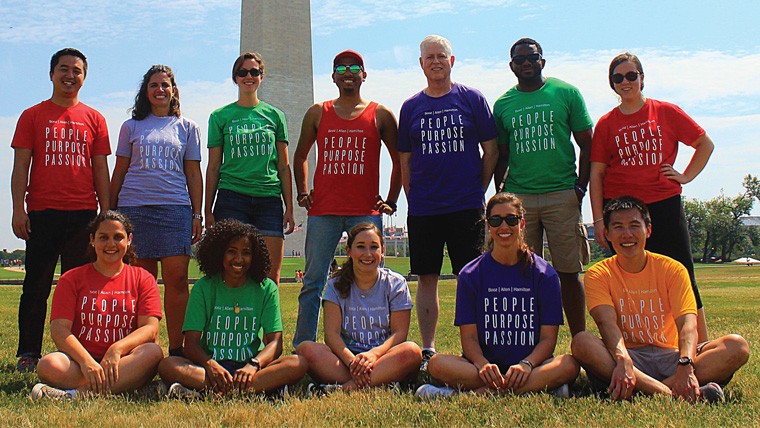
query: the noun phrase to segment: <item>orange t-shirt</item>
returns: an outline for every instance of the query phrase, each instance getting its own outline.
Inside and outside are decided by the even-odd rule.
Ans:
[[[678,349],[678,332],[675,320],[683,314],[697,314],[696,303],[687,271],[682,264],[664,255],[647,252],[647,264],[641,272],[631,273],[622,270],[616,262],[616,256],[603,260],[589,269],[585,276],[586,301],[589,311],[600,305],[613,306],[617,316],[617,324],[623,335],[626,347],[634,348],[649,345],[667,348]]]

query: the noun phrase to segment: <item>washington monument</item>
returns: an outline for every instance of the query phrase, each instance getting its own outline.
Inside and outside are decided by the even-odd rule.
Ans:
[[[240,52],[252,51],[261,54],[266,64],[266,78],[260,90],[261,98],[282,110],[285,114],[288,127],[289,144],[288,148],[289,158],[291,162],[300,135],[301,121],[305,112],[314,102],[310,8],[309,0],[242,0]],[[305,239],[306,212],[296,206],[295,213],[295,224],[305,228],[286,236],[284,256],[289,256],[295,251],[303,252]],[[310,183],[311,182],[317,155],[312,151],[309,158]],[[290,274],[283,272],[283,276]]]

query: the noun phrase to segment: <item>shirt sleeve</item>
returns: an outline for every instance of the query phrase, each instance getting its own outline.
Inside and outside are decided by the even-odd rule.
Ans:
[[[473,284],[472,285],[470,275],[460,272],[457,281],[455,313],[454,325],[457,326],[472,324],[476,324],[476,300],[477,298]]]
[[[103,115],[93,110],[95,126],[95,130],[96,134],[93,140],[92,151],[92,156],[103,155],[111,155],[111,150],[110,141],[106,121]]]
[[[673,320],[685,314],[697,314],[696,300],[692,288],[688,272],[683,265],[675,261],[668,262],[668,271],[665,275],[668,282],[668,297],[671,308]]]
[[[589,312],[597,306],[606,305],[614,307],[609,287],[610,275],[608,270],[603,268],[600,262],[588,270],[584,278],[584,285],[586,293],[586,301]]]
[[[220,116],[221,112],[218,110],[210,114],[209,118],[207,144],[207,148],[223,147],[223,126]]]
[[[593,122],[587,110],[585,102],[579,90],[573,87],[570,94],[569,106],[570,108],[570,123],[572,132],[584,131],[593,128]]]
[[[323,297],[323,301],[329,301],[334,303],[340,305],[340,296],[334,284],[337,279],[331,279],[327,283]]]
[[[121,127],[120,130],[117,144],[116,155],[119,156],[128,158],[132,158],[132,143],[131,145],[132,128],[133,120],[131,119],[124,122]]]
[[[679,107],[673,104],[669,110],[670,122],[675,132],[677,140],[687,145],[692,146],[697,139],[706,133],[704,129],[700,126],[688,115]]]
[[[411,152],[412,148],[410,132],[411,128],[410,117],[410,110],[411,108],[407,100],[402,106],[399,117],[398,137],[397,142],[397,148],[399,152]]]
[[[193,286],[189,298],[182,330],[184,331],[203,331],[207,322],[207,309],[208,299],[206,295],[211,287],[210,281],[208,277],[200,278]]]
[[[406,279],[399,275],[389,274],[390,285],[390,292],[389,305],[390,311],[410,310],[413,306],[409,289]]]
[[[75,270],[63,274],[60,278],[55,288],[51,305],[51,309],[50,320],[63,319],[71,321],[75,320],[77,307],[76,300],[77,299]]]
[[[265,334],[279,332],[283,332],[282,320],[280,306],[279,290],[276,284],[269,278],[265,278],[262,284],[265,294],[262,313],[262,320],[261,324]]]
[[[611,156],[608,151],[607,147],[608,139],[608,115],[605,115],[599,120],[593,133],[591,149],[591,157],[589,161],[603,163],[608,165],[610,164]]]
[[[281,110],[276,110],[278,118],[279,124],[276,131],[276,142],[283,142],[288,143],[288,131],[286,119],[284,114]]]
[[[162,319],[162,310],[160,294],[156,280],[149,272],[141,268],[134,268],[139,270],[139,284],[138,307],[137,316],[152,316]]]
[[[188,119],[184,119],[187,124],[187,137],[184,160],[195,161],[199,161],[202,159],[201,152],[201,138],[200,127],[195,122]]]
[[[486,99],[481,93],[474,91],[472,92],[475,99],[474,105],[475,111],[475,118],[480,142],[487,141],[497,137],[496,123],[494,117]]]
[[[540,325],[563,325],[564,323],[560,283],[558,275],[553,269],[549,269],[545,274],[539,276],[539,300],[538,304],[539,312],[539,321]]]
[[[33,124],[34,120],[34,114],[32,109],[26,109],[21,115],[18,120],[11,146],[14,148],[19,148],[33,150],[34,134],[34,128]]]

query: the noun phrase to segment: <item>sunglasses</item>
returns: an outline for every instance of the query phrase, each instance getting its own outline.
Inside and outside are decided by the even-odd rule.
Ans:
[[[628,81],[632,82],[637,80],[639,76],[639,72],[635,71],[632,71],[625,74],[625,75],[618,73],[613,74],[612,76],[612,80],[615,84],[619,84],[622,83],[624,79],[628,80]]]
[[[261,70],[259,69],[254,68],[250,69],[246,69],[240,68],[236,73],[237,76],[242,78],[249,74],[253,77],[257,77],[263,74]]]
[[[362,70],[362,66],[357,64],[354,64],[349,66],[343,65],[341,65],[335,66],[334,70],[337,74],[342,75],[349,71],[353,74],[359,74]]]
[[[516,226],[520,221],[523,217],[512,214],[503,217],[497,215],[493,215],[487,218],[487,221],[490,226],[495,228],[500,226],[504,221],[509,226]]]
[[[512,57],[512,62],[517,65],[522,65],[526,60],[532,62],[530,63],[535,63],[539,61],[542,57],[542,55],[538,53],[533,53],[535,54],[523,55],[516,55]]]

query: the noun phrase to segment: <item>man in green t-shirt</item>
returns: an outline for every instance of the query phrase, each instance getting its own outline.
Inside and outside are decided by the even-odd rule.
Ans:
[[[500,156],[495,172],[494,180],[498,191],[502,190],[514,193],[521,199],[526,210],[525,238],[529,246],[542,256],[544,231],[547,237],[552,263],[560,278],[564,311],[572,334],[585,330],[585,296],[579,273],[588,257],[588,244],[579,209],[588,184],[593,123],[587,112],[583,98],[576,88],[558,79],[541,76],[545,62],[540,44],[532,39],[524,38],[517,41],[510,50],[510,67],[518,79],[518,84],[509,90],[496,101],[493,111],[497,125]],[[577,171],[575,149],[570,139],[571,134],[580,149]]]

